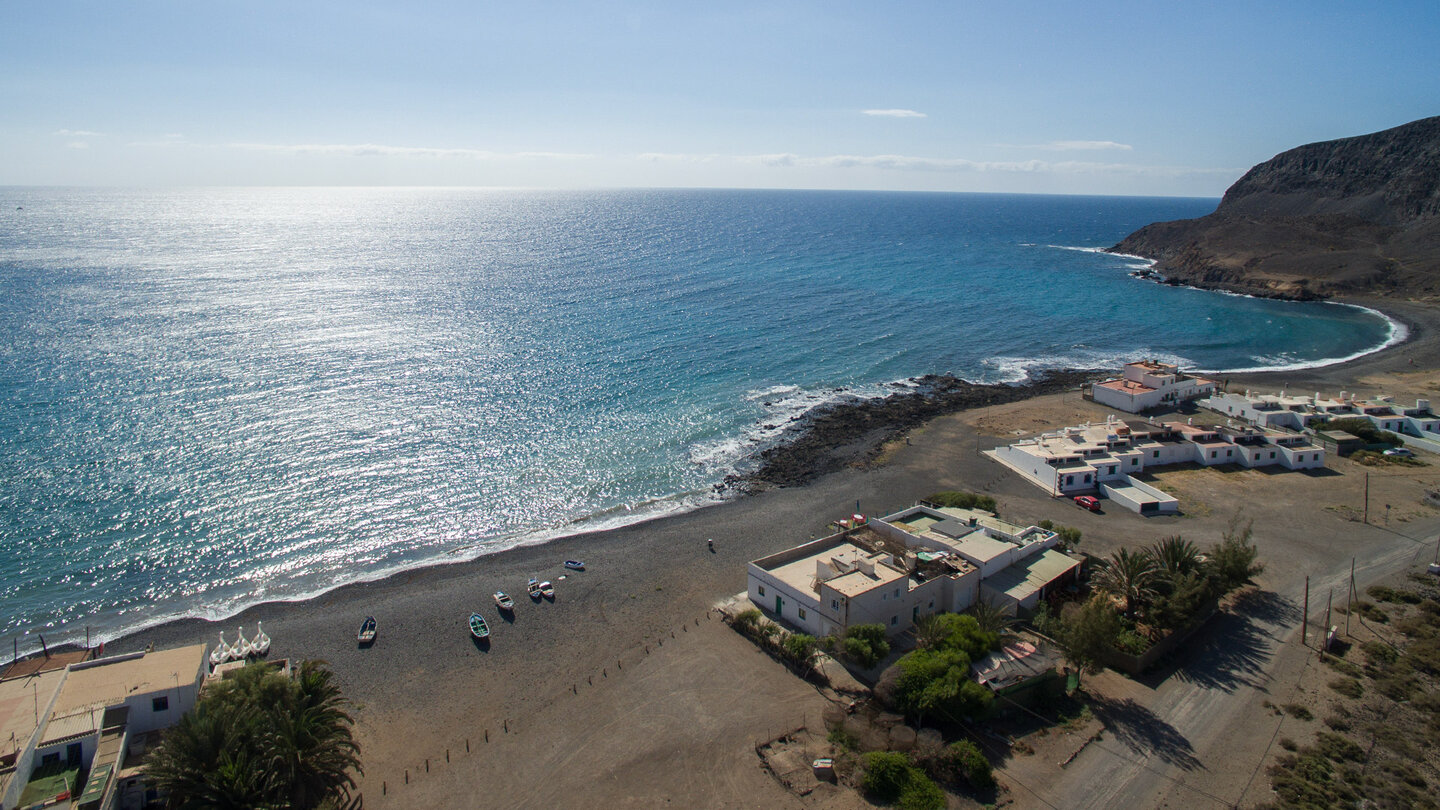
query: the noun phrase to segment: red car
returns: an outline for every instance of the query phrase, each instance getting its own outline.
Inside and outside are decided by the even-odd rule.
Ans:
[[[1096,513],[1100,512],[1100,502],[1096,497],[1087,495],[1080,495],[1073,498],[1075,504]]]

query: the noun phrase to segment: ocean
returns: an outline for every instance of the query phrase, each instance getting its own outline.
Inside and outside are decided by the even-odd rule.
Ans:
[[[947,372],[978,381],[1011,381],[1044,367],[1116,367],[1127,359],[1156,356],[1207,371],[1313,366],[1369,352],[1396,338],[1395,326],[1377,313],[1342,305],[1270,301],[1146,283],[1127,276],[1144,261],[1097,252],[1146,223],[1208,214],[1217,200],[863,192],[680,190],[562,192],[466,189],[0,189],[0,638],[45,633],[49,643],[115,636],[180,616],[224,617],[260,601],[303,598],[345,583],[709,504],[715,483],[746,465],[804,411],[837,398],[880,395],[913,376]]]

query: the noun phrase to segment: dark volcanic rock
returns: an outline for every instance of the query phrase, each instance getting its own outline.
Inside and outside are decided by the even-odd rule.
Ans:
[[[1230,188],[1213,214],[1197,219],[1152,224],[1130,235],[1110,251],[1157,259],[1157,270],[1172,281],[1271,297],[1311,299],[1341,294],[1399,295],[1422,298],[1440,297],[1440,117],[1432,117],[1378,133],[1297,147],[1256,166]]]
[[[723,492],[753,492],[776,486],[799,486],[825,474],[873,457],[887,440],[934,417],[948,413],[1067,390],[1106,376],[1103,371],[1044,371],[1026,384],[975,384],[949,375],[928,375],[917,380],[918,386],[909,392],[823,407],[808,415],[794,435],[759,455],[759,468],[751,474],[729,476],[717,489]]]

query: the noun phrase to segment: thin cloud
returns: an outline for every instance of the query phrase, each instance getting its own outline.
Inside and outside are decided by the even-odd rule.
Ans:
[[[59,129],[52,134],[63,137],[98,137],[103,135],[103,133],[85,130]]]
[[[1058,140],[1041,147],[1052,151],[1088,151],[1111,150],[1132,151],[1134,147],[1130,145],[1106,140]]]
[[[927,114],[913,110],[907,109],[869,109],[861,111],[866,116],[901,118],[927,118]]]
[[[1048,151],[1099,151],[1108,150],[1133,151],[1133,146],[1127,144],[1106,140],[1056,140],[1045,143],[1037,144],[996,144],[999,148],[1041,150]]]
[[[854,168],[925,172],[935,172],[1095,174],[1115,174],[1139,176],[1171,177],[1195,175],[1233,175],[1239,171],[1232,168],[1201,168],[1076,161],[977,161],[960,158],[942,158],[900,155],[836,155],[807,157],[789,153],[736,156],[732,159],[741,164],[788,168]]]
[[[433,158],[458,158],[488,160],[511,159],[581,160],[595,157],[589,154],[533,151],[506,153],[468,148],[448,148],[403,146],[375,144],[278,144],[235,142],[224,144],[225,148],[282,154],[357,156],[387,156]]]
[[[82,141],[71,141],[66,144],[67,148],[83,150],[89,148],[89,143]]]

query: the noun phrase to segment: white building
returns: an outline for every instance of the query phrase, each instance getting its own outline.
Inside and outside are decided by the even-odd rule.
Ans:
[[[1368,400],[1355,399],[1350,393],[1342,391],[1337,399],[1325,399],[1318,391],[1313,397],[1285,394],[1267,395],[1248,390],[1243,393],[1217,393],[1198,403],[1207,409],[1263,427],[1275,427],[1302,430],[1324,421],[1352,418],[1365,419],[1378,429],[1396,433],[1408,445],[1433,452],[1440,451],[1440,417],[1433,412],[1428,399],[1417,399],[1414,407],[1408,408],[1397,405],[1390,396]]]
[[[1207,466],[1234,464],[1250,467],[1278,465],[1288,469],[1306,469],[1324,466],[1324,450],[1310,442],[1307,436],[1251,427],[1199,426],[1178,422],[1125,421],[1111,418],[1104,423],[1069,427],[986,451],[988,455],[1057,497],[1098,493],[1144,515],[1178,512],[1176,499],[1131,477],[1145,470],[1180,463],[1195,463]]]
[[[36,775],[75,769],[89,771],[88,781],[61,804],[79,810],[108,810],[121,806],[127,780],[138,787],[135,764],[143,754],[140,738],[174,723],[195,705],[206,671],[206,645],[185,648],[132,654],[71,664],[63,670],[0,681],[0,729],[9,733],[8,750],[0,758],[0,810],[56,803],[56,796],[35,793],[45,782]]]
[[[1129,363],[1124,366],[1122,377],[1094,384],[1091,388],[1091,395],[1096,402],[1130,413],[1136,413],[1156,407],[1174,405],[1180,402],[1209,395],[1218,387],[1214,381],[1182,373],[1177,365],[1150,360]]]
[[[956,509],[934,509],[922,505],[749,563],[747,591],[752,602],[777,618],[818,637],[841,632],[855,624],[882,624],[892,633],[905,631],[926,615],[965,610],[983,596],[1012,610],[1031,610],[1055,580],[1063,579],[1081,563],[1053,549],[1058,540],[1054,532],[1006,523],[983,511]],[[997,589],[988,588],[987,581],[1014,569],[1022,572],[1017,582],[1013,576]]]

